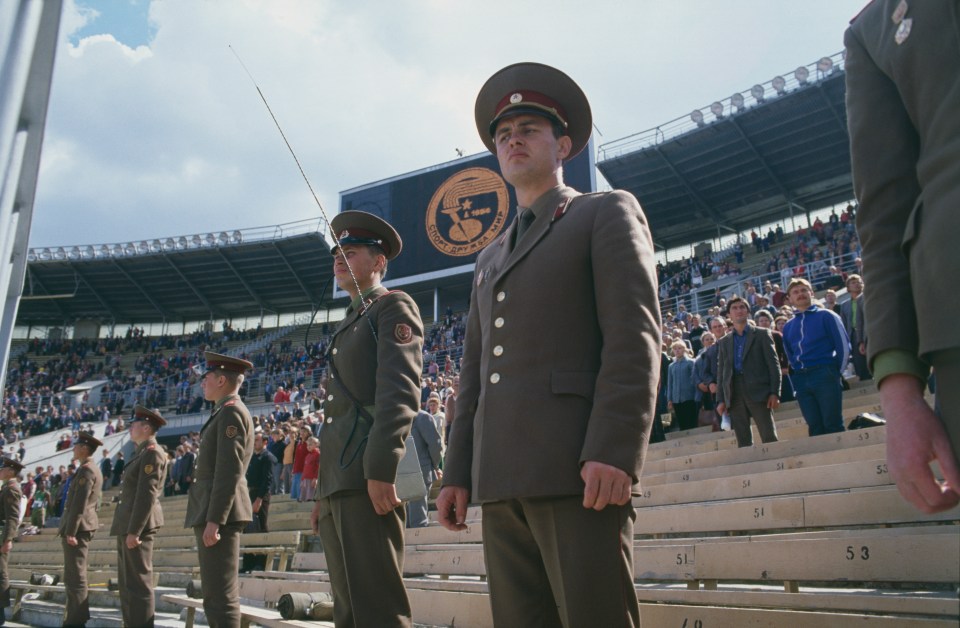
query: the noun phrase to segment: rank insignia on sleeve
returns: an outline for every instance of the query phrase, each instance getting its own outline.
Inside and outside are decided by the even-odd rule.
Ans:
[[[395,328],[395,336],[398,342],[406,344],[411,341],[413,337],[413,331],[409,324],[398,323]]]
[[[82,478],[82,477],[77,480],[79,486],[83,486],[85,483],[86,482],[85,478]]]
[[[149,464],[145,464],[147,465],[144,465],[144,470],[145,474],[149,474],[148,475],[152,473],[154,469],[153,465]]]
[[[225,435],[229,438],[234,438],[238,435],[238,430],[236,426],[230,425],[225,430]]]

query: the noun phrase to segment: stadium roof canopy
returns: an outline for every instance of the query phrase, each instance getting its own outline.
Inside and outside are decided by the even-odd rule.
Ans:
[[[329,296],[331,289],[323,284],[332,276],[332,258],[322,232],[323,220],[310,220],[264,228],[126,243],[31,249],[17,319],[17,325],[55,325],[83,319],[122,323],[179,322],[309,311],[321,300],[321,289]]]
[[[633,192],[645,210],[657,246],[663,249],[711,239],[723,233],[738,233],[794,214],[815,211],[853,198],[845,103],[845,84],[842,52],[797,69],[789,78],[779,77],[650,130],[599,146],[598,167],[611,186]]]

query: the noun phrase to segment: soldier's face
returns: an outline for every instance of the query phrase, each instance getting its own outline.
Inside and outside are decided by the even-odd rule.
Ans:
[[[549,120],[539,115],[520,114],[500,121],[495,132],[494,137],[500,167],[505,179],[515,187],[536,184],[553,175],[570,152],[571,142],[569,136],[554,137],[553,128]]]
[[[334,273],[339,287],[347,292],[351,292],[355,290],[353,279],[350,274],[350,268],[362,289],[372,279],[375,274],[379,275],[385,261],[385,256],[374,254],[370,247],[364,245],[348,244],[338,249],[334,257]]]

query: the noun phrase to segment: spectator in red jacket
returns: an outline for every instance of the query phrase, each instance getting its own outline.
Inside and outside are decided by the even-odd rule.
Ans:
[[[292,499],[300,501],[302,477],[305,462],[308,451],[307,442],[312,435],[308,426],[301,426],[299,430],[299,436],[296,442],[293,465],[293,477],[290,495]]]

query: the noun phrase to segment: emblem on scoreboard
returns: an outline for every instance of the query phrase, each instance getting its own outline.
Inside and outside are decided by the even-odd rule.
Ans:
[[[509,196],[505,182],[496,172],[485,168],[469,168],[458,172],[442,183],[434,193],[426,210],[426,229],[429,240],[436,249],[449,256],[462,257],[478,252],[500,234],[506,224],[509,211]]]

